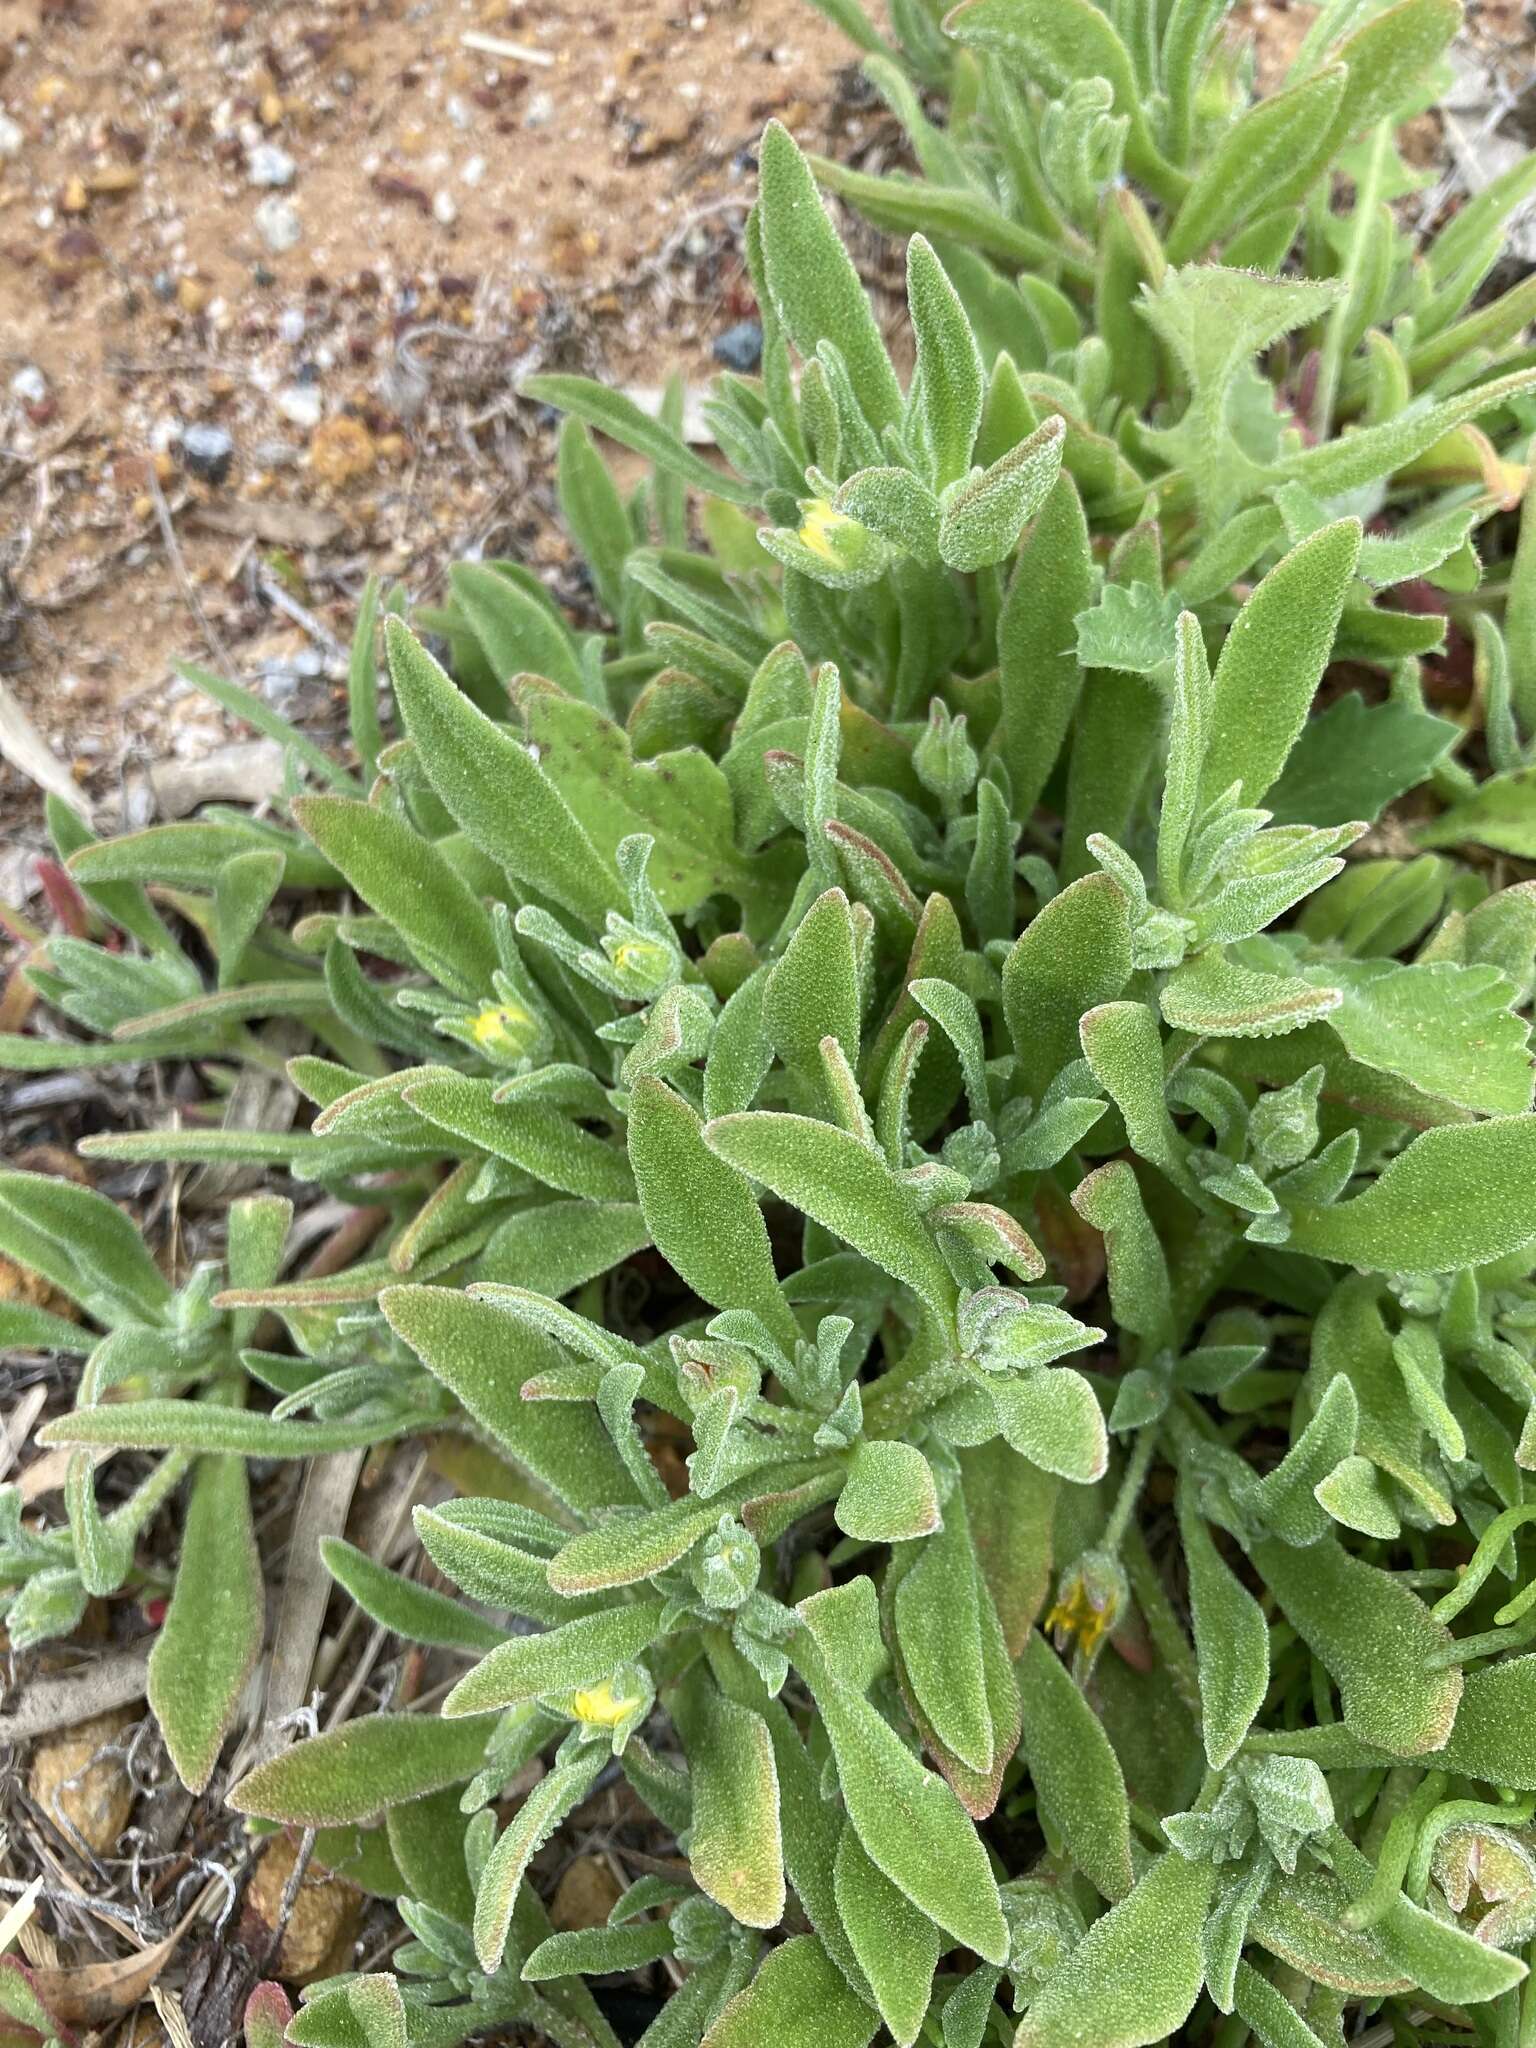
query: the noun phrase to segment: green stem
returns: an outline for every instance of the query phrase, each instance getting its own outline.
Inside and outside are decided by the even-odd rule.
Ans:
[[[1319,438],[1327,438],[1331,428],[1351,325],[1358,313],[1357,297],[1371,235],[1378,225],[1375,218],[1393,139],[1393,123],[1382,123],[1374,133],[1365,171],[1356,194],[1350,238],[1341,280],[1347,287],[1330,314],[1325,335],[1313,413],[1314,425]]]
[[[180,1482],[192,1462],[191,1453],[176,1451],[165,1456],[134,1492],[108,1518],[109,1528],[138,1531],[146,1526]]]
[[[1447,1784],[1446,1774],[1431,1770],[1396,1815],[1388,1828],[1374,1875],[1365,1891],[1351,1902],[1343,1916],[1344,1925],[1352,1931],[1362,1931],[1377,1923],[1400,1897],[1421,1826],[1439,1802]]]
[[[1114,1555],[1118,1555],[1147,1475],[1156,1445],[1158,1425],[1154,1422],[1145,1425],[1139,1430],[1124,1473],[1116,1500],[1105,1528],[1100,1547]]]
[[[1201,1708],[1198,1666],[1195,1655],[1137,1526],[1132,1523],[1122,1543],[1120,1559],[1128,1584],[1146,1623],[1154,1645],[1162,1659],[1181,1701],[1198,1723]]]

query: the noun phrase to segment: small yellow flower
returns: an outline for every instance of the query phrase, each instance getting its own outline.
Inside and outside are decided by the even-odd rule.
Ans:
[[[1102,1642],[1118,1622],[1124,1606],[1124,1579],[1115,1561],[1089,1551],[1059,1585],[1055,1602],[1046,1616],[1044,1626],[1060,1650],[1073,1641],[1079,1654],[1091,1665]]]
[[[1072,1588],[1068,1597],[1058,1601],[1047,1614],[1045,1627],[1059,1641],[1065,1637],[1075,1637],[1084,1653],[1091,1656],[1104,1634],[1109,1630],[1113,1617],[1109,1610],[1095,1610],[1081,1584]]]
[[[636,1698],[616,1696],[611,1681],[606,1680],[596,1686],[578,1691],[571,1697],[570,1710],[574,1718],[589,1726],[616,1727],[639,1703]]]
[[[612,956],[613,966],[620,972],[649,977],[671,965],[667,949],[655,942],[644,940],[629,940],[621,943],[614,950]]]
[[[471,1030],[475,1043],[486,1050],[518,1056],[526,1052],[537,1034],[537,1025],[530,1013],[520,1005],[506,1004],[485,1009],[472,1019]]]
[[[856,525],[855,521],[836,511],[828,501],[819,499],[810,502],[803,509],[804,517],[798,536],[802,544],[821,558],[835,565],[841,565],[836,542],[839,532]]]

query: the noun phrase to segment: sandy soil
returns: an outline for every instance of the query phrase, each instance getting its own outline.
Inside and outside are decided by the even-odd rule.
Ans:
[[[536,365],[579,366],[655,386],[676,366],[702,382],[714,339],[753,310],[739,262],[739,228],[753,189],[753,141],[770,114],[824,143],[849,51],[821,16],[781,0],[318,0],[0,0],[0,569],[0,673],[89,797],[110,808],[136,760],[198,757],[227,734],[222,719],[169,675],[169,657],[221,660],[300,716],[321,711],[357,588],[369,568],[425,588],[452,554],[488,544],[558,565],[541,479],[547,438],[514,396],[515,380]],[[0,767],[0,805],[22,792],[16,770]]]

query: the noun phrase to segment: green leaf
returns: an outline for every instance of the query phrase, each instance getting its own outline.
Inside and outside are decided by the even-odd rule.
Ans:
[[[494,1100],[496,1083],[443,1069],[428,1071],[404,1087],[405,1103],[432,1123],[479,1150],[510,1162],[552,1189],[597,1201],[627,1201],[636,1193],[626,1154],[586,1129],[563,1109],[534,1099]]]
[[[1308,721],[1264,803],[1276,825],[1305,824],[1322,827],[1360,820],[1373,823],[1389,803],[1422,783],[1460,736],[1453,721],[1421,712],[1396,699],[1370,707],[1358,693],[1349,692]]]
[[[1168,232],[1166,251],[1168,262],[1181,265],[1224,239],[1256,214],[1299,199],[1326,163],[1325,140],[1345,95],[1346,73],[1335,64],[1297,86],[1257,101],[1228,128],[1200,170]]]
[[[1054,1509],[1058,1490],[1055,1478],[1015,1456],[1002,1438],[960,1454],[967,1518],[981,1573],[995,1604],[1010,1659],[1020,1656],[1033,1624],[1044,1607],[1051,1584]]]
[[[1107,668],[1134,674],[1154,675],[1173,661],[1181,605],[1177,592],[1163,592],[1152,583],[1138,582],[1130,584],[1106,583],[1096,604],[1076,616],[1076,657],[1083,668]]]
[[[1455,430],[1536,386],[1536,367],[1514,371],[1433,404],[1416,403],[1377,425],[1361,427],[1296,454],[1284,456],[1271,469],[1272,477],[1299,480],[1320,497],[1329,498],[1402,470]]]
[[[999,50],[1021,62],[1028,74],[1058,96],[1077,79],[1099,77],[1107,80],[1113,90],[1115,112],[1129,120],[1126,162],[1162,200],[1178,200],[1186,181],[1158,152],[1145,117],[1144,100],[1130,56],[1107,15],[1088,0],[967,0],[946,19],[948,32],[968,47]]]
[[[599,928],[609,908],[618,908],[623,897],[615,870],[598,852],[568,803],[522,743],[479,711],[400,622],[390,619],[385,632],[393,689],[421,765],[439,799],[476,847],[518,881]]]
[[[766,282],[787,333],[804,358],[813,358],[822,341],[833,342],[843,357],[861,409],[875,432],[898,423],[903,408],[900,389],[856,269],[824,210],[810,166],[780,122],[768,122],[759,149],[759,214]]]
[[[518,1287],[537,1287],[557,1299],[625,1262],[652,1242],[642,1207],[636,1203],[573,1199],[553,1201],[509,1215],[495,1230],[474,1262],[474,1280]]]
[[[907,1285],[942,1318],[951,1312],[956,1289],[912,1194],[871,1149],[849,1133],[805,1117],[776,1112],[747,1112],[713,1120],[704,1127],[704,1138],[711,1150],[773,1191]]]
[[[1107,1002],[1085,1012],[1078,1027],[1083,1051],[1094,1074],[1122,1114],[1133,1151],[1162,1170],[1176,1185],[1188,1189],[1190,1179],[1182,1141],[1167,1106],[1161,1032],[1155,1016],[1143,1003]]]
[[[1258,803],[1278,778],[1302,729],[1327,662],[1359,553],[1361,532],[1359,520],[1343,519],[1303,541],[1269,572],[1243,607],[1228,634],[1215,670],[1211,733],[1200,783],[1207,803],[1237,782],[1243,805]]]
[[[186,662],[172,661],[177,673],[238,719],[282,745],[323,782],[341,790],[355,790],[356,780],[321,747],[302,733],[254,691],[246,689],[233,680]]]
[[[1468,1673],[1453,1729],[1433,1760],[1436,1765],[1497,1786],[1526,1791],[1536,1790],[1536,1654],[1525,1654]]]
[[[871,1861],[851,1823],[843,1824],[833,1870],[838,1911],[859,1964],[869,1983],[876,2005],[899,2048],[915,2042],[927,2012],[941,1946],[940,1930]]]
[[[0,1304],[0,1350],[44,1350],[83,1357],[95,1347],[99,1334],[86,1326],[26,1303],[8,1301]]]
[[[195,1472],[182,1539],[181,1557],[171,1603],[149,1658],[147,1695],[180,1778],[190,1791],[199,1792],[209,1783],[222,1741],[261,1647],[265,1618],[262,1572],[253,1532],[245,1466],[238,1457],[201,1459]]]
[[[1071,476],[1062,474],[1056,482],[1020,552],[998,622],[997,637],[1001,710],[995,746],[1009,777],[1014,816],[1031,816],[1066,740],[1083,681],[1074,646],[1074,622],[1092,598],[1094,569],[1083,505]]]
[[[553,406],[650,460],[659,469],[702,492],[745,505],[754,503],[757,495],[748,485],[697,456],[678,436],[621,392],[583,377],[559,374],[544,374],[526,379],[519,394],[535,403]]]
[[[907,249],[907,291],[916,355],[913,383],[916,434],[932,466],[932,482],[939,491],[966,475],[982,411],[984,380],[981,358],[964,307],[931,244],[922,235],[914,235]]]
[[[548,1554],[565,1538],[561,1525],[548,1524],[548,1542],[531,1542],[521,1505],[492,1499],[449,1501],[436,1510],[419,1505],[413,1512],[414,1523],[427,1555],[452,1583],[471,1597],[553,1627],[588,1609],[585,1603],[559,1595],[549,1586],[547,1574]]]
[[[879,2027],[879,2016],[852,1991],[814,1935],[799,1935],[768,1952],[750,1985],[731,1999],[703,2037],[701,2048],[762,2048],[769,2042],[776,2048],[867,2048]]]
[[[795,1640],[790,1653],[808,1677],[831,1743],[847,1815],[872,1862],[915,1906],[956,1939],[994,1963],[1007,1957],[1008,1938],[986,1852],[954,1793],[941,1779],[926,1771],[869,1701],[834,1673],[805,1630]]]
[[[1166,980],[1160,1000],[1163,1018],[1172,1028],[1203,1037],[1243,1038],[1281,1036],[1339,1011],[1342,990],[1325,982],[1320,971],[1316,979],[1273,974],[1245,966],[1220,947],[1211,947],[1183,962]]]
[[[458,995],[473,998],[489,990],[498,961],[488,915],[468,885],[429,841],[400,819],[370,805],[340,795],[297,798],[292,808],[298,823],[370,906],[393,924],[424,969]]]
[[[915,1561],[901,1574],[892,1602],[894,1632],[903,1670],[921,1709],[938,1740],[974,1772],[987,1775],[994,1765],[994,1726],[988,1688],[981,1602],[989,1597],[981,1580],[964,1511],[964,1497],[956,1490],[946,1504],[943,1524],[918,1548]]]
[[[1071,1860],[1107,1899],[1121,1899],[1133,1886],[1129,1804],[1120,1765],[1102,1725],[1068,1671],[1041,1634],[1031,1632],[1018,1669],[1024,1722],[1021,1748],[1043,1809],[1066,1843]]]
[[[547,1631],[502,1640],[452,1688],[443,1705],[444,1716],[457,1719],[543,1697],[570,1693],[609,1678],[617,1666],[636,1660],[661,1631],[665,1603],[652,1599],[579,1617]]]
[[[391,1328],[511,1457],[571,1508],[586,1510],[637,1499],[632,1480],[597,1415],[589,1408],[522,1400],[520,1390],[525,1381],[562,1363],[563,1355],[550,1339],[491,1304],[444,1287],[402,1286],[384,1289],[378,1303]]]
[[[455,607],[473,633],[497,682],[504,687],[527,672],[548,679],[578,698],[588,699],[591,687],[571,634],[548,606],[489,563],[454,563],[448,574]]]
[[[1258,1603],[1222,1559],[1189,1486],[1182,1485],[1178,1495],[1179,1524],[1189,1583],[1189,1597],[1199,1676],[1202,1738],[1211,1769],[1221,1769],[1235,1756],[1264,1701],[1269,1681],[1268,1629]]]
[[[1201,1934],[1216,1881],[1215,1867],[1168,1852],[1151,1864],[1128,1895],[1101,1917],[1049,1976],[1032,2001],[1015,2037],[1015,2048],[1144,2048],[1176,2033],[1193,2008],[1204,1981]]]
[[[848,899],[840,888],[823,891],[809,906],[780,957],[767,974],[762,1020],[774,1048],[799,1083],[806,1102],[831,1111],[832,1101],[820,1051],[822,1039],[833,1036],[851,1067],[859,1058],[860,1010],[855,934]]]
[[[838,1497],[835,1514],[838,1527],[852,1539],[870,1542],[904,1541],[931,1533],[941,1525],[933,1472],[917,1447],[894,1440],[862,1440],[855,1446],[848,1477]]]
[[[281,883],[285,859],[277,848],[237,855],[222,867],[216,880],[213,910],[213,947],[219,963],[219,987],[226,990],[235,980],[243,957]]]
[[[11,1169],[0,1173],[0,1252],[40,1275],[103,1323],[140,1322],[155,1325],[163,1320],[172,1292],[129,1217],[102,1195],[65,1179]]]
[[[458,1792],[452,1787],[391,1808],[385,1819],[386,1839],[403,1880],[405,1893],[464,1925],[472,1918],[474,1896],[467,1866],[464,1841],[467,1822]]]
[[[1292,1213],[1289,1248],[1366,1270],[1430,1273],[1486,1264],[1528,1245],[1536,1235],[1536,1116],[1524,1115],[1427,1130],[1398,1155],[1362,1194],[1328,1208],[1299,1205]]]
[[[549,1565],[549,1582],[556,1591],[572,1595],[638,1583],[660,1572],[686,1554],[718,1521],[730,1499],[729,1490],[704,1501],[689,1495],[638,1516],[607,1521],[571,1539]]]
[[[1080,1055],[1079,1022],[1086,1012],[1121,995],[1132,973],[1130,908],[1119,886],[1106,874],[1094,873],[1080,878],[1046,904],[1022,932],[1004,963],[1002,978],[1003,1010],[1023,1086],[1037,1101],[1062,1067]]]
[[[1064,420],[1054,413],[1029,435],[985,469],[974,472],[946,498],[938,534],[938,551],[944,562],[959,571],[974,571],[1000,563],[1013,551],[1025,526],[1039,514],[1058,482],[1066,433]]]
[[[478,1651],[493,1649],[505,1639],[506,1631],[483,1619],[464,1604],[389,1569],[340,1537],[325,1537],[320,1544],[321,1557],[331,1575],[372,1620],[408,1641]]]
[[[1451,1643],[1449,1632],[1406,1585],[1345,1551],[1335,1540],[1327,1538],[1301,1550],[1270,1538],[1251,1546],[1253,1561],[1286,1617],[1339,1685],[1345,1727],[1365,1741],[1396,1756],[1417,1756],[1440,1748],[1450,1735],[1462,1693],[1462,1673],[1453,1667],[1431,1668]]]
[[[1414,828],[1414,842],[1429,847],[1454,847],[1466,843],[1481,845],[1525,859],[1536,858],[1536,767],[1527,767],[1492,776],[1429,823]]]
[[[527,1795],[517,1813],[498,1837],[478,1883],[473,1929],[475,1952],[486,1973],[494,1972],[501,1963],[521,1883],[534,1854],[586,1794],[604,1762],[605,1750],[595,1745],[564,1762],[558,1762]]]
[[[235,1453],[243,1457],[299,1458],[372,1444],[420,1427],[424,1417],[344,1416],[311,1422],[278,1418],[220,1403],[158,1397],[85,1406],[56,1417],[38,1432],[37,1441],[45,1446],[103,1444],[126,1449],[178,1449],[207,1454]]]
[[[519,702],[543,772],[583,824],[605,873],[615,862],[621,841],[640,832],[655,839],[647,874],[663,910],[672,915],[693,911],[711,895],[725,892],[740,901],[755,933],[784,901],[774,877],[773,855],[749,858],[736,850],[734,807],[729,784],[717,763],[695,746],[637,761],[626,730],[594,707],[537,684],[528,684],[519,692]],[[518,821],[519,837],[528,828]]]
[[[1533,1080],[1528,1027],[1516,1013],[1517,989],[1496,968],[1439,961],[1400,965],[1384,960],[1330,962],[1324,972],[1343,989],[1345,999],[1328,1020],[1352,1057],[1366,1065],[1399,1075],[1423,1090],[1487,1115],[1517,1115],[1530,1107]]]
[[[539,1944],[521,1970],[524,1982],[542,1982],[552,1978],[582,1974],[603,1975],[636,1970],[673,1953],[674,1939],[667,1924],[659,1921],[640,1921],[618,1927],[591,1927],[557,1932]]]
[[[672,1695],[671,1708],[688,1762],[692,1796],[691,1871],[698,1884],[742,1925],[767,1929],[777,1925],[785,1912],[786,1890],[780,1831],[779,1787],[770,1732],[760,1713],[724,1697],[712,1680],[696,1666]]]
[[[213,888],[224,863],[233,856],[278,845],[284,856],[284,885],[291,888],[335,886],[336,870],[294,835],[245,823],[199,821],[168,824],[85,845],[68,859],[68,871],[86,890],[114,883],[161,883],[172,887]]]
[[[446,1720],[434,1715],[399,1713],[365,1716],[300,1743],[252,1771],[230,1791],[227,1802],[239,1812],[303,1826],[333,1826],[367,1820],[393,1806],[468,1780],[480,1767],[498,1719],[493,1714],[465,1720]]]
[[[1405,111],[1402,104],[1423,84],[1463,23],[1462,0],[1402,0],[1370,20],[1336,48],[1333,58],[1346,67],[1349,82],[1330,137],[1334,146],[1377,122]]]
[[[599,598],[611,619],[618,620],[624,606],[623,563],[634,544],[634,536],[618,487],[585,426],[573,417],[562,424],[558,445],[558,483],[561,512],[591,570]]]

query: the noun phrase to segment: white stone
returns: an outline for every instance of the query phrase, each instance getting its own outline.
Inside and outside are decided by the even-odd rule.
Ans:
[[[275,403],[278,412],[291,423],[301,428],[312,429],[318,425],[323,415],[323,398],[318,386],[311,384],[295,384],[284,387],[276,393]]]
[[[293,157],[273,142],[261,141],[250,150],[247,162],[248,177],[251,183],[260,187],[281,188],[289,186],[294,180],[296,169]]]
[[[254,225],[267,248],[274,253],[281,254],[295,247],[302,238],[303,230],[299,215],[291,203],[273,194],[258,205],[254,215]]]

